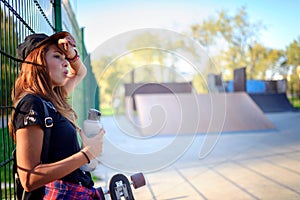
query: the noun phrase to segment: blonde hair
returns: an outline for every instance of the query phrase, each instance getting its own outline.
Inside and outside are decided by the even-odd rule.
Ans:
[[[66,118],[77,128],[79,127],[76,124],[77,115],[68,102],[68,95],[63,86],[57,86],[53,88],[51,78],[49,74],[48,67],[46,66],[46,62],[45,55],[49,49],[49,45],[56,43],[53,41],[49,43],[45,44],[40,47],[35,49],[27,56],[25,61],[28,61],[32,63],[22,63],[20,72],[16,80],[15,85],[12,91],[12,101],[15,108],[17,104],[26,94],[33,94],[38,96],[46,100],[51,102],[58,112]],[[9,130],[15,142],[15,131],[12,123],[13,121],[14,112],[12,112],[12,116],[9,125]]]

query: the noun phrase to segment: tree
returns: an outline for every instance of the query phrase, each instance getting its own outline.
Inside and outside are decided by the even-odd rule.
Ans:
[[[299,36],[298,40],[295,40],[288,46],[286,51],[287,55],[287,64],[295,66],[295,67],[300,65],[300,38]]]
[[[259,22],[255,23],[251,22],[245,7],[240,7],[234,15],[230,15],[224,10],[218,13],[217,18],[210,18],[199,24],[194,25],[191,27],[194,38],[199,41],[215,58],[215,62],[225,70],[234,70],[234,69],[246,66],[249,72],[256,71],[257,61],[261,55],[266,54],[258,51],[266,50],[265,47],[256,52],[259,42],[259,33],[264,28],[263,24]],[[213,49],[218,49],[218,52],[210,52]],[[249,76],[253,76],[251,72]]]
[[[284,51],[282,50],[278,50],[264,47],[264,46],[258,43],[253,44],[253,46],[249,47],[249,49],[247,53],[247,57],[249,57],[251,65],[248,65],[248,71],[247,71],[250,79],[257,78],[255,79],[260,79],[273,78],[271,77],[266,77],[266,70],[277,71],[276,67],[277,67],[276,63],[280,62],[280,59],[284,57]]]
[[[1,93],[1,97],[0,102],[1,106],[6,106],[11,104],[10,99],[11,93],[12,87],[13,89],[14,82],[18,72],[18,67],[17,69],[18,64],[5,56],[1,52],[0,63],[0,69],[1,79],[0,83]],[[1,22],[1,29],[0,38],[1,36],[0,45],[0,49],[6,53],[12,56],[16,56],[17,41],[18,35],[15,29],[16,26],[14,20],[12,16],[6,16],[4,11],[3,11],[1,7],[0,13],[1,17],[0,16]]]
[[[201,60],[198,55],[196,57],[195,47],[191,45],[189,41],[184,41],[183,37],[169,37],[169,33],[172,35],[174,33],[161,31],[146,32],[148,31],[137,34],[137,33],[132,34],[130,39],[116,47],[124,50],[118,53],[108,53],[109,49],[104,46],[97,52],[94,53],[98,55],[97,59],[94,58],[92,63],[93,71],[100,87],[101,87],[101,104],[109,107],[114,94],[116,94],[123,84],[133,82],[137,83],[146,82],[155,82],[159,83],[164,82],[171,82],[186,81],[182,77],[178,69],[180,64],[180,59],[183,60],[179,54],[189,54],[189,56]],[[134,79],[133,81],[132,75],[134,75]]]
[[[300,38],[299,36],[298,40],[294,40],[287,48],[286,53],[286,65],[291,67],[290,68],[292,69],[289,75],[288,79],[290,83],[289,86],[290,88],[291,86],[292,90],[294,89],[299,91],[300,89]]]

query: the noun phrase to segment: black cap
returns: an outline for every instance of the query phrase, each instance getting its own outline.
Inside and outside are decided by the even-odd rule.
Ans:
[[[53,40],[54,41],[58,41],[58,40],[70,35],[70,33],[63,31],[64,32],[59,32],[54,34],[50,36],[47,35],[42,33],[33,34],[26,37],[23,43],[20,44],[17,49],[18,58],[22,60],[25,60],[28,55],[35,49],[48,42],[49,41]]]

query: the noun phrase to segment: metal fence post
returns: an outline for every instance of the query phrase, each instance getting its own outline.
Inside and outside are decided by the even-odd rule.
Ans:
[[[61,0],[54,0],[54,17],[55,27],[55,31],[58,32],[62,31],[62,19]]]

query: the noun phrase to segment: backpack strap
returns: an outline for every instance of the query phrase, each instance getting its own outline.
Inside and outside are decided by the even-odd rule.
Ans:
[[[41,157],[41,162],[44,163],[48,161],[48,155],[50,143],[51,129],[51,128],[53,125],[53,121],[52,117],[50,117],[47,105],[47,103],[44,99],[40,98],[43,103],[45,117],[44,120],[45,126],[43,142]]]

